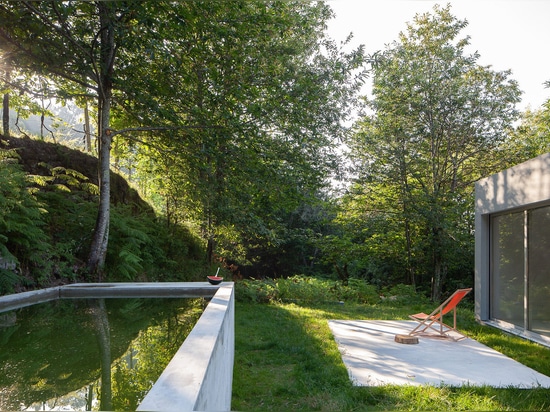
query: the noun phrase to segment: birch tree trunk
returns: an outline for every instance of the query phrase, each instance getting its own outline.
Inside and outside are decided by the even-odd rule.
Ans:
[[[100,138],[99,143],[99,175],[100,203],[88,261],[88,269],[91,274],[96,274],[98,281],[102,280],[103,272],[108,244],[110,213],[110,152],[112,139],[110,127],[110,114],[113,84],[112,80],[116,48],[115,43],[115,31],[111,9],[112,5],[108,2],[97,2],[101,26],[101,50],[99,66],[100,70],[98,86],[99,96],[98,113]]]
[[[85,144],[87,154],[92,152],[91,137],[91,132],[89,115],[88,102],[86,101],[84,109],[84,116],[85,122],[84,126],[85,138]]]

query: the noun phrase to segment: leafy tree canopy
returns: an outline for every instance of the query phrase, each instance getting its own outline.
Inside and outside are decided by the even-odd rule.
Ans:
[[[179,2],[155,1],[70,2],[34,1],[0,3],[0,20],[14,23],[0,28],[0,46],[5,58],[25,75],[17,85],[21,90],[32,89],[28,81],[37,75],[50,79],[50,89],[60,97],[76,99],[82,104],[92,98],[96,107],[100,171],[100,201],[89,260],[89,271],[101,271],[107,253],[110,213],[109,204],[111,152],[115,153],[115,162],[131,172],[145,190],[155,194],[172,221],[191,220],[198,223],[209,246],[209,261],[219,240],[225,242],[224,250],[242,250],[244,255],[252,243],[276,244],[284,241],[285,219],[306,199],[312,199],[327,182],[329,174],[339,168],[333,149],[347,131],[343,124],[355,104],[355,97],[364,76],[364,54],[362,48],[345,54],[323,33],[332,10],[325,4],[296,1],[231,1]]]
[[[497,169],[503,163],[498,151],[507,140],[513,123],[518,114],[515,105],[519,102],[520,92],[517,82],[510,78],[510,71],[498,72],[477,63],[479,55],[466,53],[470,38],[459,36],[468,23],[453,17],[449,6],[443,8],[436,5],[432,13],[418,14],[403,34],[380,55],[373,69],[373,99],[369,102],[373,113],[360,121],[351,144],[359,173],[358,188],[366,194],[365,204],[371,223],[374,216],[391,214],[398,217],[402,254],[407,259],[402,273],[408,273],[409,281],[414,283],[416,278],[425,286],[431,285],[433,299],[438,300],[449,273],[456,277],[467,279],[465,272],[471,270],[471,261],[463,260],[471,253],[457,253],[457,249],[471,247],[471,224],[473,205],[473,182]],[[396,232],[392,229],[382,241],[386,248],[394,249]]]

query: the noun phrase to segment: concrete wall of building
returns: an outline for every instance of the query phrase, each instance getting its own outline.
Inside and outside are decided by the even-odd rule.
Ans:
[[[232,381],[234,357],[234,292],[233,283],[229,283],[219,288],[196,325],[151,390],[140,404],[138,410],[145,411],[229,411],[231,407]]]
[[[488,320],[490,315],[489,307],[490,303],[490,214],[500,213],[550,204],[550,152],[503,171],[478,181],[475,186],[476,203],[475,208],[475,305],[476,317],[482,321]]]

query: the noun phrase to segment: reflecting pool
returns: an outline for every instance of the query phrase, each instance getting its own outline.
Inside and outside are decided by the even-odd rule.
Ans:
[[[56,300],[0,314],[0,410],[135,410],[194,326],[208,302],[201,298],[192,299],[126,298],[122,299],[70,299]]]

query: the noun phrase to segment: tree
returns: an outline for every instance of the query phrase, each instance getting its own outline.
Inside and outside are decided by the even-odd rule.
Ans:
[[[17,62],[18,68],[34,75],[44,75],[55,82],[57,96],[63,98],[95,99],[97,111],[100,196],[96,223],[88,259],[88,268],[91,273],[98,273],[101,278],[108,245],[110,212],[110,154],[113,136],[122,133],[113,131],[111,124],[113,101],[120,105],[137,95],[144,96],[148,90],[134,90],[127,87],[125,80],[138,73],[127,68],[130,63],[129,56],[138,55],[141,41],[150,52],[162,42],[163,36],[175,27],[164,25],[165,15],[172,12],[173,3],[163,2],[114,1],[110,2],[48,2],[21,1],[16,3],[6,2],[0,5],[0,19],[14,23],[0,28],[0,48]],[[139,123],[139,114],[134,114],[134,121]]]
[[[4,90],[3,97],[2,121],[2,129],[4,137],[9,137],[10,133],[9,126],[9,114],[10,104],[9,100],[10,100],[9,90]],[[3,69],[6,79],[6,83],[9,82],[11,73],[11,68],[4,62],[2,69]]]
[[[95,98],[97,105],[101,197],[88,264],[90,272],[100,272],[104,263],[109,231],[110,156],[113,142],[133,155],[154,154],[156,158],[143,161],[163,179],[170,178],[168,197],[176,202],[171,208],[196,218],[213,253],[216,237],[243,223],[251,230],[268,235],[273,232],[257,214],[263,210],[261,202],[287,199],[289,207],[299,204],[299,197],[317,188],[334,164],[333,147],[344,131],[341,121],[347,115],[361,79],[362,49],[345,55],[323,36],[326,22],[331,16],[330,9],[323,3],[244,1],[233,0],[226,2],[209,1],[201,2],[39,2],[27,1],[0,3],[0,19],[15,22],[0,29],[0,49],[11,54],[24,71],[48,76],[56,82],[58,94],[66,97]],[[242,204],[257,206],[243,211]]]
[[[522,113],[520,124],[516,127],[510,140],[504,149],[508,163],[508,167],[510,167],[550,151],[550,100],[543,104],[541,108],[534,110],[529,109]]]
[[[399,214],[402,227],[408,270],[418,273],[431,273],[431,298],[439,301],[449,271],[457,264],[455,257],[464,237],[471,237],[469,222],[473,211],[472,193],[474,181],[496,169],[496,162],[501,160],[495,153],[507,139],[508,133],[517,114],[515,104],[519,101],[520,93],[517,83],[509,78],[510,71],[497,72],[477,64],[478,53],[465,54],[470,39],[457,37],[467,24],[451,15],[450,6],[442,8],[436,4],[432,12],[415,16],[412,24],[407,24],[407,33],[400,33],[398,40],[381,53],[373,69],[373,98],[370,103],[374,114],[361,120],[352,143],[355,157],[361,165],[362,182],[367,187],[385,187],[391,194],[392,203],[371,199],[370,207]]]
[[[324,26],[332,14],[326,5],[300,2],[228,1],[206,1],[202,2],[181,2],[174,5],[174,13],[165,15],[164,24],[175,29],[165,33],[153,51],[142,46],[141,52],[127,57],[129,72],[125,81],[134,91],[149,90],[146,96],[137,95],[125,102],[117,114],[118,121],[128,124],[137,113],[144,124],[170,124],[178,127],[143,135],[127,147],[142,167],[136,161],[137,175],[151,184],[150,190],[165,195],[164,210],[175,221],[191,220],[197,223],[208,246],[207,262],[211,262],[215,251],[242,261],[253,259],[246,253],[259,245],[280,244],[284,231],[284,221],[302,202],[325,184],[336,163],[334,149],[346,130],[342,124],[354,103],[354,98],[364,74],[362,48],[345,55],[324,34]]]
[[[9,25],[3,25],[0,31],[0,48],[5,52],[11,53],[13,61],[17,61],[20,68],[55,79],[62,92],[78,87],[96,98],[97,102],[99,125],[99,163],[100,197],[97,220],[88,261],[90,273],[101,272],[105,259],[108,241],[110,203],[110,158],[111,136],[109,123],[114,84],[114,72],[117,50],[124,42],[124,38],[129,34],[126,29],[130,12],[127,2],[48,2],[20,1],[22,2],[5,2],[0,5],[0,20],[13,22]]]

